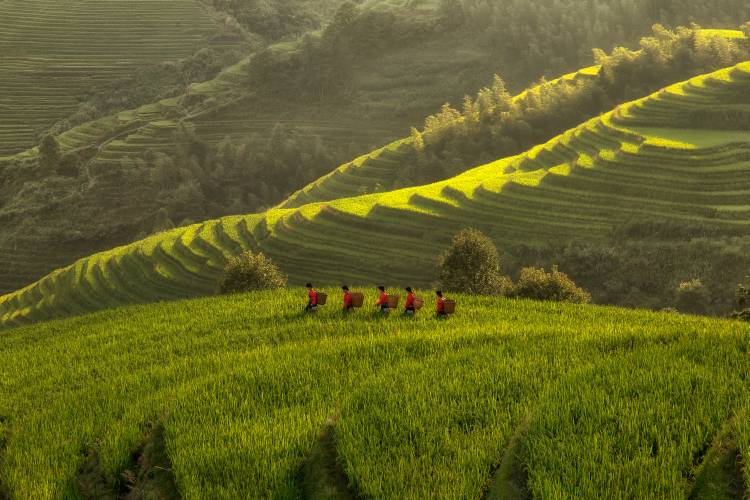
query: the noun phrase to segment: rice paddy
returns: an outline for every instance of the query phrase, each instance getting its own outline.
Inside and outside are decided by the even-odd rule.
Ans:
[[[219,32],[219,26],[204,5],[197,0],[151,0],[58,2],[47,0],[7,0],[0,3],[0,67],[0,108],[3,118],[0,124],[0,158],[32,149],[38,142],[39,134],[75,111],[83,94],[93,86],[113,81],[143,66],[187,57],[207,43],[207,39]],[[91,142],[91,137],[80,135],[79,140]]]
[[[130,307],[3,331],[0,337],[0,487],[11,498],[91,497],[93,476],[100,496],[121,491],[138,466],[131,458],[156,431],[167,459],[163,472],[184,498],[299,498],[307,484],[366,498],[508,498],[511,491],[537,498],[587,497],[689,497],[708,485],[747,491],[748,409],[748,326],[742,323],[617,309],[459,296],[457,315],[441,322],[426,311],[415,319],[375,314],[365,308],[345,317],[337,308],[338,294],[329,288],[330,303],[315,315],[301,315],[305,291],[289,290]],[[334,480],[311,461],[326,459],[340,468],[343,477]],[[732,464],[726,475],[715,464],[722,461]],[[375,302],[375,292],[367,290],[366,306]]]

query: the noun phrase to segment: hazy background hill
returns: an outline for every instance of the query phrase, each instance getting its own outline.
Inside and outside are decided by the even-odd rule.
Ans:
[[[511,94],[544,76],[555,76],[593,63],[592,47],[632,46],[657,21],[671,26],[693,22],[719,27],[735,27],[750,16],[750,6],[735,0],[706,4],[690,1],[566,2],[418,1],[388,2],[217,1],[202,3],[191,0],[76,3],[73,9],[51,1],[5,1],[0,4],[4,28],[0,33],[7,82],[0,91],[0,107],[4,112],[0,167],[0,291],[12,290],[78,257],[164,229],[223,215],[261,211],[341,164],[409,132],[448,101],[460,109],[463,96],[492,83],[495,72],[501,74]],[[467,145],[437,162],[431,177],[444,178],[487,159]],[[562,131],[554,126],[520,141],[514,153]],[[404,185],[432,178],[411,172],[391,177]],[[369,190],[396,188],[376,184]],[[569,127],[581,118],[569,116]]]

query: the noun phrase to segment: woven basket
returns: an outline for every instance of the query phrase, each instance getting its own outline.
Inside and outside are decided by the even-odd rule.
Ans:
[[[389,295],[387,301],[387,305],[389,309],[394,309],[398,307],[399,299],[400,301],[400,296],[396,295]]]

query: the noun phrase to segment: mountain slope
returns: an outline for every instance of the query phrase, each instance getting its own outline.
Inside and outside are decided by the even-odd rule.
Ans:
[[[274,259],[296,284],[309,280],[325,283],[397,283],[428,284],[435,278],[434,261],[456,231],[465,226],[477,227],[491,236],[502,248],[513,243],[607,240],[615,228],[633,218],[656,218],[678,224],[705,224],[723,236],[744,237],[750,235],[750,136],[746,96],[750,88],[750,62],[673,86],[607,113],[523,154],[482,166],[451,179],[426,186],[307,205],[297,209],[276,209],[257,215],[230,217],[171,231],[82,260],[0,300],[0,320],[5,324],[46,319],[124,304],[160,300],[211,293],[226,258],[244,249],[261,250]]]
[[[719,59],[718,53],[727,56],[725,49],[717,50],[718,54],[700,53],[718,41],[728,41],[728,49],[746,46],[746,37],[742,31],[707,29],[678,29],[674,32],[654,27],[654,36],[641,39],[641,50],[628,52],[624,49],[616,49],[611,57],[603,57],[604,65],[593,66],[529,88],[510,99],[508,103],[482,110],[483,90],[468,110],[465,101],[463,111],[443,117],[437,114],[439,135],[456,136],[455,142],[462,141],[475,145],[474,155],[464,150],[451,151],[450,140],[428,149],[426,159],[424,143],[434,134],[429,125],[416,137],[405,138],[344,165],[293,194],[279,206],[283,208],[295,208],[301,205],[414,185],[407,172],[416,164],[423,170],[438,171],[424,176],[433,181],[450,176],[440,175],[440,169],[447,167],[456,174],[480,163],[485,148],[494,150],[485,143],[490,140],[497,144],[494,148],[506,155],[515,154],[523,150],[518,143],[531,146],[543,141],[582,121],[607,111],[615,104],[626,102],[633,98],[629,86],[648,89],[634,95],[639,97],[672,83],[746,60],[749,52],[735,49],[734,57],[724,57],[724,65],[706,66],[702,59]],[[574,108],[575,121],[561,127],[558,122],[566,123],[566,116]],[[508,98],[498,94],[493,86],[490,98]],[[514,118],[504,119],[502,114],[510,114]],[[678,71],[664,70],[680,66]],[[474,122],[466,124],[468,116]]]
[[[133,307],[2,332],[0,355],[0,489],[11,498],[115,498],[140,475],[167,481],[185,498],[304,498],[305,485],[326,485],[325,464],[339,463],[344,484],[363,498],[479,498],[508,498],[503,488],[521,487],[533,498],[597,498],[698,497],[701,483],[745,491],[750,469],[743,459],[748,449],[748,324],[721,320],[589,306],[459,296],[456,316],[440,322],[425,310],[415,318],[385,317],[362,310],[343,317],[336,308],[337,296],[315,316],[300,314],[305,291],[294,289]],[[717,457],[730,464],[728,477],[711,465]],[[162,453],[163,461],[151,462],[143,447]],[[320,444],[328,460],[314,464]],[[367,303],[375,303],[374,290],[367,294]]]
[[[35,147],[40,133],[76,110],[80,98],[92,87],[115,80],[142,66],[189,56],[200,47],[210,45],[210,38],[220,33],[219,25],[205,6],[197,0],[130,0],[123,2],[88,0],[73,2],[62,2],[46,0],[7,0],[0,3],[0,68],[0,109],[3,119],[0,125],[0,158]]]
[[[327,201],[354,196],[379,190],[379,186],[389,185],[394,177],[411,162],[415,161],[413,150],[413,138],[403,138],[345,164],[293,194],[278,206],[281,208],[295,208],[306,204]],[[596,79],[600,66],[592,66],[545,83],[545,85],[559,86]],[[537,85],[525,90],[512,98],[516,102],[523,100],[528,94],[538,92],[542,85]]]
[[[170,228],[225,215],[256,212],[279,203],[286,195],[328,172],[334,166],[396,138],[447,100],[457,102],[464,93],[487,83],[499,66],[513,88],[562,62],[556,58],[543,63],[532,73],[514,56],[512,66],[463,29],[443,30],[440,12],[430,1],[399,6],[391,2],[369,2],[347,23],[332,23],[322,33],[293,42],[278,43],[223,71],[217,78],[194,84],[190,63],[180,62],[179,94],[188,85],[188,92],[79,125],[57,136],[64,157],[58,165],[42,164],[34,148],[0,164],[0,294],[15,290],[76,259]],[[329,179],[301,192],[287,206],[429,183],[503,156],[520,153],[615,105],[685,78],[746,59],[750,47],[739,32],[722,31],[703,36],[690,29],[672,31],[661,29],[646,40],[650,47],[687,59],[689,64],[669,64],[680,71],[647,70],[639,72],[658,75],[600,96],[606,75],[591,69],[544,85],[514,100],[514,134],[490,120],[488,125],[454,147],[434,147],[426,133],[427,155],[418,157],[408,139],[362,159],[330,176],[336,186],[328,186]],[[189,59],[211,74],[216,67],[202,57]],[[348,34],[344,44],[329,42],[342,28]],[[389,29],[403,44],[383,35],[384,21]],[[337,53],[340,46],[353,47],[351,55]],[[344,69],[335,66],[342,58],[350,60]],[[543,110],[535,110],[541,95]]]

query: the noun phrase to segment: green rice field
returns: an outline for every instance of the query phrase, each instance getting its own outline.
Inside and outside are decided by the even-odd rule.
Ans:
[[[338,310],[336,290],[329,289],[329,303],[316,315],[301,315],[305,290],[289,290],[121,308],[85,316],[7,330],[0,333],[0,491],[10,498],[112,497],[127,489],[131,477],[143,475],[143,460],[134,461],[148,441],[163,454],[159,465],[145,471],[173,494],[157,498],[603,498],[739,498],[748,491],[750,440],[748,386],[749,326],[736,322],[620,309],[458,296],[457,315],[441,322],[424,310],[416,319],[376,314],[367,307],[346,317]],[[376,293],[366,290],[366,305],[374,303]]]

